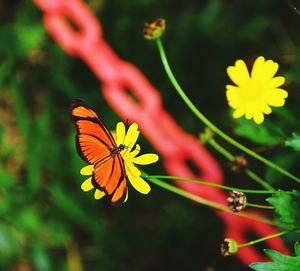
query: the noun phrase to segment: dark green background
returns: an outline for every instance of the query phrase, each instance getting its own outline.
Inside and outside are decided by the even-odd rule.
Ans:
[[[29,1],[2,1],[0,3],[0,211],[0,269],[24,271],[35,270],[70,270],[74,271],[115,270],[121,271],[148,270],[201,270],[205,271],[222,270],[240,271],[249,269],[240,264],[236,258],[224,258],[219,255],[219,245],[224,236],[222,223],[213,211],[153,186],[148,197],[132,191],[127,203],[119,207],[110,207],[105,200],[96,202],[90,194],[83,193],[79,188],[83,178],[78,172],[84,164],[76,153],[74,142],[74,129],[69,116],[70,101],[74,98],[82,98],[93,107],[112,130],[119,119],[103,100],[98,81],[81,61],[67,56],[46,33],[42,23],[42,13]],[[161,92],[165,107],[185,130],[196,135],[204,128],[183,104],[172,88],[164,73],[155,44],[143,39],[142,33],[143,23],[163,16],[167,21],[167,30],[163,38],[170,62],[178,79],[186,90],[188,95],[205,115],[227,132],[252,147],[276,143],[276,147],[263,154],[296,173],[298,155],[279,144],[295,131],[299,131],[299,110],[300,58],[299,31],[300,17],[290,9],[285,1],[213,0],[209,1],[189,0],[91,0],[87,2],[102,22],[105,38],[120,57],[137,65]],[[250,65],[259,54],[280,63],[280,73],[288,77],[285,87],[289,92],[287,107],[277,110],[259,127],[245,121],[232,121],[225,97],[225,84],[230,83],[226,73],[226,67],[233,64],[236,59],[242,58]],[[288,181],[253,161],[252,166],[271,181],[284,187],[289,187]],[[226,177],[236,185],[242,178],[246,183],[240,184],[249,187],[252,181],[229,173],[228,164],[220,155],[216,154],[225,171]],[[152,173],[165,173],[159,163],[151,168]],[[154,151],[142,137],[143,151]],[[257,137],[258,131],[264,135]]]

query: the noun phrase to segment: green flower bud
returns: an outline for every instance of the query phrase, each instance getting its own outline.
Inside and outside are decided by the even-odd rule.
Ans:
[[[230,256],[236,254],[238,250],[239,249],[238,244],[235,240],[229,238],[225,238],[222,244],[221,245],[220,251],[223,256]]]
[[[144,35],[145,38],[149,40],[154,40],[160,38],[163,33],[165,29],[166,23],[164,19],[157,19],[156,21],[150,24],[149,23],[145,23],[145,26],[143,31]]]

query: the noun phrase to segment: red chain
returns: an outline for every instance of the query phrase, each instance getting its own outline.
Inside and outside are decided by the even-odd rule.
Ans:
[[[134,65],[120,59],[103,38],[101,25],[90,9],[82,1],[76,0],[33,0],[44,13],[44,22],[45,26],[56,42],[70,55],[81,58],[102,83],[103,95],[107,101],[117,114],[124,119],[129,119],[138,123],[142,132],[157,150],[162,158],[167,172],[172,175],[194,178],[199,178],[217,183],[223,183],[223,178],[221,170],[218,164],[205,148],[200,144],[199,140],[183,131],[169,114],[164,110],[159,92],[154,87]],[[224,235],[234,239],[239,243],[247,243],[247,233],[259,237],[276,233],[276,229],[267,224],[236,216],[223,212],[216,212],[224,221],[226,230]],[[179,181],[175,183],[183,189],[206,199],[225,204],[227,196],[222,191],[212,187],[205,187],[198,184]],[[240,250],[237,255],[246,265],[251,262],[265,260],[254,247],[250,246]],[[266,243],[272,248],[287,254],[287,249],[280,238],[271,239]],[[197,177],[188,166],[188,162],[193,164],[201,173]],[[77,32],[72,28],[68,20],[77,26]],[[263,214],[255,213],[261,216]]]

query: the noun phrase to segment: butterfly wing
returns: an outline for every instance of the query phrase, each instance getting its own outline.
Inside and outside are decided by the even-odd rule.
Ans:
[[[72,101],[71,108],[71,116],[76,128],[77,133],[75,138],[77,150],[82,159],[89,163],[94,165],[94,170],[92,178],[93,185],[98,189],[105,192],[110,198],[110,202],[114,205],[120,203],[125,199],[127,191],[127,187],[124,163],[120,153],[112,154],[111,150],[117,147],[113,136],[94,111],[85,103],[82,100],[76,99]]]

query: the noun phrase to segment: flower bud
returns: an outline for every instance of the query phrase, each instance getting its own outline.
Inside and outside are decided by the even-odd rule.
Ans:
[[[156,21],[150,24],[149,23],[145,23],[145,26],[143,31],[144,35],[145,38],[149,40],[154,40],[160,38],[163,33],[165,29],[166,23],[164,19],[157,19]]]
[[[229,256],[233,255],[237,253],[239,247],[238,246],[237,242],[234,240],[229,238],[225,238],[222,244],[221,245],[220,250],[222,255],[225,256]]]
[[[248,163],[246,159],[243,155],[240,155],[235,157],[231,164],[231,167],[230,167],[232,171],[239,173],[244,173],[248,166]]]
[[[231,191],[229,192],[229,196],[227,199],[228,204],[230,209],[234,212],[239,212],[245,209],[247,203],[247,199],[244,193],[236,191]]]

